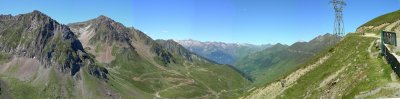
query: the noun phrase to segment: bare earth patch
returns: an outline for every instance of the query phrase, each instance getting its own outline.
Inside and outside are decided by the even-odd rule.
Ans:
[[[88,45],[89,39],[93,37],[94,35],[94,31],[93,30],[89,30],[89,29],[91,26],[92,25],[88,25],[88,26],[84,28],[80,28],[80,29],[76,31],[79,31],[77,32],[82,34],[79,34],[79,36],[78,40],[79,39],[81,41],[82,45],[86,47]]]
[[[24,81],[34,76],[37,72],[39,68],[40,64],[40,62],[36,59],[32,58],[18,57],[14,57],[12,60],[7,63],[0,65],[0,70],[3,74],[11,69],[16,68],[16,70],[11,71],[12,73],[10,74],[17,76],[17,78],[23,81]]]
[[[105,63],[109,63],[115,59],[115,58],[112,54],[112,47],[103,47],[101,51],[98,51],[100,52],[96,54],[96,60],[98,60],[100,62]]]
[[[33,76],[34,76],[34,74],[38,71],[40,64],[39,60],[38,60],[31,58],[19,58],[20,67],[18,71],[18,78],[23,81],[26,80],[27,80]]]

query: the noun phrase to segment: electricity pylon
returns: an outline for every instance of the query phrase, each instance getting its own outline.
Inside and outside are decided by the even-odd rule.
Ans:
[[[342,14],[344,8],[346,5],[345,0],[332,0],[331,2],[334,8],[335,12],[335,16],[334,29],[333,34],[339,37],[339,38],[343,36],[344,36],[344,31],[345,33],[344,29],[343,14],[343,12]]]

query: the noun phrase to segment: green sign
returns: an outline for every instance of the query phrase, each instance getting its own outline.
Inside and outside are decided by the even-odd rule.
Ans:
[[[382,31],[381,35],[381,39],[382,43],[392,45],[397,46],[396,33],[392,32],[390,32]]]
[[[390,32],[382,31],[381,34],[381,46],[380,44],[381,50],[381,54],[383,54],[385,50],[383,50],[385,46],[384,44],[387,44],[397,46],[397,44],[396,33],[392,32]]]

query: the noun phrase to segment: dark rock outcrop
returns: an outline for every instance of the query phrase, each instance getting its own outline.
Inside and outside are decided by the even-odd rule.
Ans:
[[[192,56],[190,56],[194,53],[191,53],[191,52],[187,50],[182,46],[176,42],[172,40],[157,40],[155,41],[164,47],[164,48],[170,52],[175,53],[181,56],[187,60],[190,61],[192,61]]]
[[[83,66],[93,64],[93,62],[85,62],[88,61],[93,61],[93,59],[87,55],[80,41],[76,38],[75,34],[71,31],[68,26],[63,25],[52,19],[48,16],[36,10],[30,13],[15,16],[5,15],[0,15],[0,51],[13,54],[12,55],[34,58],[38,59],[45,67],[52,67],[57,68],[60,72],[70,73],[73,77]]]

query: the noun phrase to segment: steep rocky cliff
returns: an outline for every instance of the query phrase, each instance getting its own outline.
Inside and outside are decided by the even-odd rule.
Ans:
[[[82,66],[90,66],[93,74],[106,78],[106,70],[97,71],[98,67],[93,64],[93,60],[87,54],[83,48],[81,43],[76,37],[70,30],[67,26],[60,24],[46,15],[38,11],[33,11],[32,13],[17,15],[18,16],[4,15],[0,15],[0,51],[11,54],[20,57],[25,57],[38,59],[45,67],[56,67],[59,71],[71,74],[73,76],[79,71]]]

